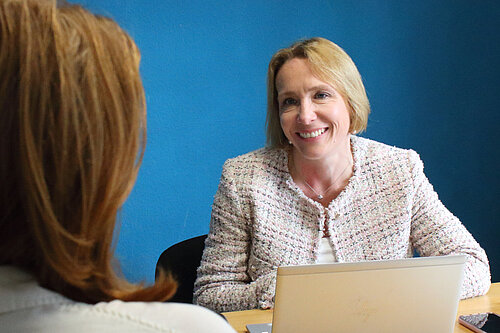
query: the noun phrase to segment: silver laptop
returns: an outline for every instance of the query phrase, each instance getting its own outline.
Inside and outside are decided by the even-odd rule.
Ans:
[[[463,277],[465,255],[446,256],[373,261],[296,266],[278,267],[272,328],[272,333],[320,332],[453,332]],[[270,324],[259,324],[255,325],[247,325],[249,332],[271,332]]]

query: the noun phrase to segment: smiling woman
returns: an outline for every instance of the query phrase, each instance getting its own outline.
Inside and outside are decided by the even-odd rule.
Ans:
[[[467,260],[461,296],[465,298],[484,294],[490,286],[490,274],[488,260],[484,251],[462,224],[441,202],[423,172],[423,163],[415,151],[396,148],[354,135],[365,129],[370,108],[361,77],[349,56],[337,45],[323,38],[311,38],[277,52],[270,61],[268,73],[268,106],[267,123],[268,147],[226,161],[213,205],[211,224],[196,284],[195,298],[198,303],[218,311],[226,311],[273,307],[276,267],[290,265],[406,258],[417,252],[421,257],[465,253]]]

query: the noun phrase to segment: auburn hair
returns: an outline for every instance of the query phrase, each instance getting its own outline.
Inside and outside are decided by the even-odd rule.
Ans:
[[[131,190],[141,161],[145,143],[145,98],[139,71],[140,54],[132,39],[111,19],[93,14],[79,6],[54,0],[0,0],[0,131],[2,138],[0,145],[0,264],[9,264],[25,269],[35,276],[40,285],[77,301],[92,303],[117,299],[135,301],[165,301],[175,293],[176,284],[169,275],[163,274],[152,287],[130,284],[116,273],[116,263],[113,258],[113,243],[117,213]]]

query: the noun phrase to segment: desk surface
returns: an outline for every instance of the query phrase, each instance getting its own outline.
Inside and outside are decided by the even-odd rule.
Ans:
[[[487,294],[483,296],[463,300],[459,302],[457,317],[458,319],[458,315],[467,314],[487,312],[495,312],[500,314],[500,282],[493,284]],[[223,314],[234,329],[239,333],[247,333],[246,327],[247,324],[266,323],[272,322],[272,310],[257,310],[252,310],[229,312],[223,313]],[[461,332],[468,333],[473,332],[459,324],[456,320],[454,332]]]

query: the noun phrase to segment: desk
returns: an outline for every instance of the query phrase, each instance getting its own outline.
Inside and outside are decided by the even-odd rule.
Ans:
[[[483,296],[463,300],[459,302],[457,317],[459,315],[486,312],[495,312],[500,314],[500,281],[491,285],[489,292]],[[247,333],[246,326],[248,324],[265,323],[272,322],[273,310],[257,310],[251,310],[230,312],[222,313],[234,329],[239,333]],[[456,320],[454,332],[457,333],[469,333],[473,332],[459,324]]]

